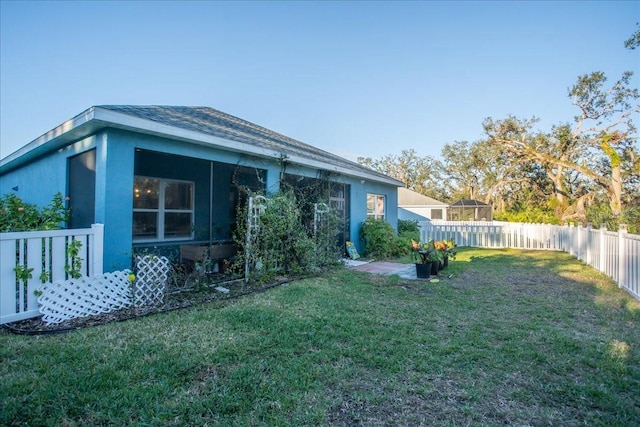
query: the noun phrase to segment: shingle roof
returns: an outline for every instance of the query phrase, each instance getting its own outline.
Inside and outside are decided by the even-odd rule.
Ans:
[[[294,155],[340,167],[358,171],[388,180],[393,179],[385,175],[349,160],[239,118],[209,107],[197,106],[160,106],[156,105],[146,106],[124,105],[101,105],[96,107],[112,111],[178,128],[184,129],[256,146],[273,151],[282,155]],[[399,186],[403,184],[398,181]]]
[[[462,199],[452,204],[449,206],[454,207],[486,207],[491,206],[488,204],[477,200],[467,199]]]
[[[446,206],[447,204],[409,189],[405,188],[398,188],[398,205],[411,206]]]

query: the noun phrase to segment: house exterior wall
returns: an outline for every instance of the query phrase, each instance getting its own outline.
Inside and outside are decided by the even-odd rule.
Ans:
[[[96,194],[96,220],[104,219],[105,229],[105,270],[111,271],[131,267],[132,251],[134,244],[132,236],[133,206],[133,189],[135,170],[135,158],[136,150],[145,150],[158,153],[180,156],[176,162],[144,166],[152,171],[149,175],[162,177],[196,181],[201,182],[196,187],[196,197],[202,198],[203,194],[208,194],[209,169],[195,167],[190,169],[184,162],[190,157],[199,165],[212,161],[263,169],[267,171],[267,184],[279,175],[279,168],[276,162],[252,158],[236,153],[231,153],[205,146],[201,146],[143,134],[112,129],[108,131],[105,153],[105,178],[103,182],[97,179],[97,187],[105,190]],[[209,219],[208,208],[198,204],[194,213],[198,219]],[[144,168],[140,174],[145,175]],[[207,183],[203,188],[202,181]],[[103,197],[97,197],[101,192]]]
[[[367,194],[376,194],[385,196],[385,220],[397,231],[398,216],[397,207],[397,187],[380,183],[357,179],[348,179],[351,186],[351,221],[351,240],[356,246],[361,254],[364,248],[359,239],[359,231],[362,224],[367,218]]]
[[[32,203],[41,207],[49,204],[55,194],[59,192],[65,197],[67,190],[67,172],[66,163],[68,158],[89,150],[95,147],[97,137],[91,136],[50,154],[34,160],[24,167],[12,170],[0,176],[0,195],[14,193],[27,203]],[[18,187],[17,191],[12,189]]]
[[[431,214],[432,209],[439,209],[442,214],[442,218],[438,218],[444,220],[447,216],[447,206],[446,205],[442,206],[434,206],[430,207],[422,206],[398,206],[398,219],[403,220],[411,220],[422,221],[429,220],[433,219]]]
[[[107,131],[100,140],[98,146],[96,174],[96,222],[104,224],[104,267],[105,271],[121,270],[132,266],[132,254],[133,182],[134,160],[135,146],[129,143],[136,138],[128,137],[118,131]]]
[[[106,128],[54,152],[49,153],[0,176],[0,195],[14,192],[13,187],[18,187],[17,195],[26,202],[45,207],[57,191],[66,196],[68,187],[67,178],[68,158],[92,149],[96,149],[95,194],[95,222],[104,224],[104,271],[111,271],[132,267],[133,244],[132,230],[133,212],[133,198],[136,150],[145,150],[193,158],[205,163],[211,161],[226,163],[233,166],[242,166],[264,170],[266,174],[265,186],[267,194],[277,193],[279,186],[279,178],[283,169],[276,152],[272,159],[225,151],[219,148],[112,128]],[[396,230],[398,217],[397,206],[397,186],[367,181],[347,176],[337,175],[330,179],[350,185],[350,239],[361,250],[358,234],[361,224],[367,217],[367,194],[372,193],[386,196],[385,218]],[[319,170],[295,164],[288,172],[316,178]],[[157,165],[166,175],[179,177],[185,166],[178,164]],[[202,171],[192,171],[194,177]]]

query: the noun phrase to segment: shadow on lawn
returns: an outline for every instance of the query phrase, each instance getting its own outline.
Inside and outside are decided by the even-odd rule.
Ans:
[[[467,259],[460,260],[469,262],[473,266],[460,272],[462,283],[458,286],[465,287],[476,285],[492,285],[499,284],[511,287],[516,291],[534,295],[546,295],[550,297],[587,298],[599,306],[605,306],[610,309],[628,311],[633,319],[640,319],[640,302],[617,285],[611,278],[580,261],[571,255],[560,251],[544,251],[501,249],[486,249],[487,255],[472,255]],[[478,249],[466,249],[475,253]]]

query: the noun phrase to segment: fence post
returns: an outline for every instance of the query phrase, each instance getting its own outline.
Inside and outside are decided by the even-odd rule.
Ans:
[[[103,260],[104,228],[104,224],[92,224],[91,227],[93,231],[93,251],[92,249],[93,257],[90,266],[90,275],[94,276],[103,274]]]
[[[605,223],[601,223],[599,231],[599,263],[598,270],[602,271],[606,271],[606,267],[605,265],[606,261],[605,254],[606,250],[605,245],[605,233],[607,230]]]
[[[593,265],[592,261],[591,246],[591,239],[592,223],[588,221],[586,229],[586,259],[585,261],[587,265]]]
[[[622,287],[626,285],[626,258],[624,241],[624,237],[627,232],[627,224],[620,224],[618,232],[618,286]]]

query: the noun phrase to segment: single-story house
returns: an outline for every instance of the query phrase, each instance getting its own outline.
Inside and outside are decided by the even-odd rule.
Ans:
[[[398,189],[398,219],[405,220],[423,221],[430,220],[442,220],[447,218],[447,213],[448,205],[445,203],[408,189],[402,187]]]
[[[397,223],[397,190],[403,183],[344,158],[209,107],[103,105],[91,107],[46,133],[0,161],[0,196],[14,191],[23,201],[41,206],[47,205],[58,191],[69,198],[68,207],[72,210],[68,228],[84,228],[93,223],[104,223],[104,270],[111,271],[130,267],[134,251],[140,248],[178,247],[185,244],[207,244],[231,240],[236,222],[236,209],[244,193],[242,188],[273,195],[284,182],[301,190],[322,182],[327,201],[342,214],[343,226],[340,238],[357,244],[360,224],[368,217],[384,219],[395,227]]]

